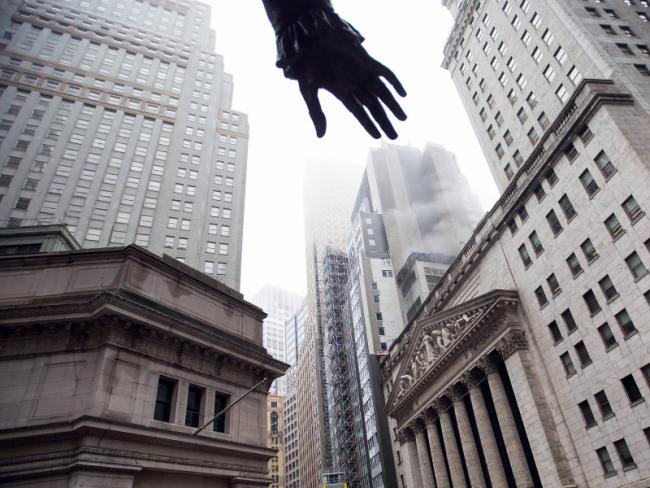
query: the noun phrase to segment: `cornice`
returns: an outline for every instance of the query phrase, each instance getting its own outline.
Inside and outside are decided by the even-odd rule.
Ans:
[[[442,66],[444,69],[448,69],[455,52],[459,49],[462,49],[460,42],[466,29],[471,23],[473,20],[472,13],[477,12],[478,14],[477,8],[480,8],[481,4],[479,0],[465,0],[461,6],[454,21],[454,25],[443,49],[443,59]]]
[[[185,341],[197,348],[206,350],[223,357],[230,357],[239,362],[259,368],[280,377],[289,366],[269,355],[263,347],[257,345],[246,339],[214,326],[188,316],[144,297],[124,291],[118,292],[106,292],[69,298],[65,301],[44,302],[40,301],[28,304],[4,306],[0,307],[0,331],[5,339],[12,336],[23,336],[29,333],[51,333],[63,329],[68,330],[98,323],[103,323],[108,326],[129,328],[136,324],[139,334],[155,334],[163,336],[172,342]]]

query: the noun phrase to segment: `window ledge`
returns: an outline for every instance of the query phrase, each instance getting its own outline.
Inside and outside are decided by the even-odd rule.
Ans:
[[[540,310],[542,310],[546,308],[548,306],[549,302],[544,303],[546,304],[540,304]]]
[[[615,471],[612,472],[603,474],[605,478],[610,478],[617,475],[617,472]]]
[[[606,352],[609,352],[614,349],[618,347],[619,345],[617,341],[615,344],[613,344],[606,348]]]
[[[637,335],[638,334],[638,330],[636,328],[635,330],[631,332],[624,337],[625,342],[626,341],[631,338]]]
[[[642,274],[642,275],[635,279],[635,283],[636,283],[642,280],[650,273],[647,269],[646,272]]]
[[[605,421],[610,419],[614,417],[615,417],[615,413],[611,413],[611,414],[606,415],[608,416],[603,416],[602,420]]]
[[[542,251],[537,252],[537,251],[535,252],[536,256],[537,257],[541,256],[544,252],[544,249],[540,250]]]
[[[562,289],[557,290],[556,292],[552,292],[552,297],[555,298],[561,294],[562,293]]]
[[[607,300],[607,304],[609,304],[613,302],[617,299],[619,298],[620,294],[617,293],[617,294]]]
[[[562,234],[564,229],[561,230],[556,233],[554,233],[554,238],[556,238],[560,235]]]
[[[602,311],[602,308],[600,308],[600,309],[591,313],[590,312],[590,317],[592,318],[597,315]]]
[[[591,201],[594,197],[599,194],[600,190],[600,188],[599,188],[593,192],[594,193],[588,194]]]
[[[634,219],[630,219],[632,225],[634,225],[638,222],[645,216],[645,212],[642,211],[641,213],[637,215]]]
[[[569,224],[574,220],[575,220],[578,214],[576,212],[571,218],[567,219],[567,224]]]
[[[634,407],[645,402],[645,398],[640,398],[640,399],[630,403],[630,407]]]
[[[603,175],[604,177],[605,182],[607,182],[613,178],[617,173],[617,172],[616,168],[613,173],[612,173],[608,176]],[[602,170],[601,173],[602,175]]]
[[[598,424],[597,422],[593,422],[595,423],[585,425],[586,430],[590,430],[592,428],[597,426]]]
[[[626,234],[626,232],[624,229],[621,233],[616,236],[612,238],[613,242],[616,242]]]
[[[572,335],[574,333],[578,330],[578,328],[574,328],[576,329],[573,329],[569,331],[568,330],[568,335]]]
[[[581,364],[581,369],[583,369],[583,370],[587,368],[588,367],[593,364],[593,361],[591,361],[585,364]]]
[[[637,465],[635,464],[628,466],[623,468],[623,471],[626,472],[632,470],[637,469]]]
[[[600,256],[598,254],[597,256],[592,259],[593,260],[588,261],[588,266],[590,266],[599,259]]]
[[[584,271],[582,270],[581,270],[577,273],[572,275],[572,276],[574,280],[576,279],[582,275]]]
[[[574,371],[574,372],[567,374],[566,377],[568,379],[576,375],[577,375],[577,371]]]

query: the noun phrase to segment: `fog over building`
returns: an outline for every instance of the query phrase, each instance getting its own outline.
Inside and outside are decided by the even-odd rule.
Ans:
[[[445,47],[443,66],[450,71],[502,195],[482,220],[414,318],[395,341],[380,366],[393,445],[403,462],[396,467],[401,484],[407,486],[571,486],[636,487],[650,484],[650,347],[650,224],[645,213],[650,207],[650,83],[648,2],[506,1],[443,1],[455,15],[455,25]]]
[[[102,247],[135,243],[159,254],[165,253],[239,289],[248,135],[247,115],[232,110],[232,77],[223,70],[223,58],[214,52],[214,33],[210,28],[210,6],[197,1],[173,0],[163,3],[135,0],[30,0],[0,3],[0,191],[0,220],[11,225],[35,221],[63,221],[84,247]]]
[[[327,246],[344,250],[350,229],[349,219],[358,180],[359,168],[335,161],[310,161],[305,173],[304,186],[304,215],[307,277],[307,320],[305,324],[303,346],[298,355],[298,362],[295,369],[297,398],[298,448],[300,487],[317,488],[322,473],[332,470],[332,459],[328,405],[327,406],[324,348],[324,301],[322,284],[323,278],[323,260]]]

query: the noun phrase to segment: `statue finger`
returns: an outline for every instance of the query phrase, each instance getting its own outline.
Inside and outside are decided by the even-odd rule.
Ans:
[[[322,138],[326,131],[326,118],[318,98],[318,88],[314,86],[311,86],[306,83],[299,83],[300,92],[307,106],[309,114],[312,120],[318,138]]]
[[[381,134],[372,121],[359,101],[354,97],[347,97],[339,99],[344,105],[355,117],[364,128],[373,138],[377,139],[381,138]]]
[[[359,96],[359,100],[366,106],[373,117],[390,140],[391,139],[396,139],[398,135],[391,123],[384,109],[375,95],[371,93],[365,93]]]
[[[393,87],[400,96],[405,97],[407,93],[406,91],[397,77],[392,71],[381,63],[375,60],[374,59],[375,67],[379,75],[386,79]]]
[[[372,86],[372,90],[381,100],[385,106],[389,108],[394,115],[400,120],[403,121],[407,119],[407,116],[399,104],[388,89],[381,80],[377,79]]]

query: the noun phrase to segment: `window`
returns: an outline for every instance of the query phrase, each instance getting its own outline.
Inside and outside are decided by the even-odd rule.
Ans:
[[[599,256],[591,240],[587,239],[581,244],[581,248],[589,264],[595,261]]]
[[[530,92],[526,100],[531,109],[533,109],[537,106],[538,102],[536,97],[533,92]]]
[[[590,406],[588,401],[584,399],[584,401],[578,404],[578,406],[582,414],[585,425],[587,429],[596,425],[597,423]]]
[[[192,427],[199,427],[201,419],[201,408],[203,393],[203,389],[193,385],[190,385],[188,389],[187,405],[186,412],[185,425]]]
[[[537,184],[533,189],[533,192],[537,199],[539,203],[540,202],[545,198],[546,194],[541,184]]]
[[[542,39],[547,46],[550,46],[551,42],[552,43],[554,38],[552,33],[551,33],[549,29],[546,29],[543,35],[542,34]]]
[[[593,139],[594,135],[593,133],[587,125],[584,126],[578,130],[578,135],[584,146],[588,145],[589,142]]]
[[[615,475],[616,471],[610,457],[606,447],[600,447],[596,452],[602,467],[605,476]]]
[[[582,80],[583,78],[581,74],[578,69],[574,66],[573,66],[569,71],[567,75],[573,85],[577,86]]]
[[[536,143],[539,142],[539,137],[534,127],[532,127],[527,134],[528,137],[532,145],[538,144]]]
[[[602,291],[608,302],[613,300],[618,297],[618,293],[612,281],[608,275],[607,275],[599,281],[599,285]]]
[[[625,259],[627,265],[635,280],[638,280],[646,275],[648,271],[641,259],[636,251],[631,254]]]
[[[632,468],[636,467],[636,464],[629,449],[625,439],[621,439],[614,442],[614,445],[618,456],[624,469]]]
[[[601,172],[606,179],[609,179],[612,175],[616,173],[616,169],[610,159],[604,151],[602,151],[595,157],[594,161]]]
[[[548,303],[548,301],[543,288],[541,287],[543,286],[539,286],[535,291],[535,295],[539,304],[541,308],[545,307]]]
[[[592,363],[592,359],[591,359],[587,349],[583,341],[579,341],[581,342],[576,343],[574,347],[579,359],[582,368],[586,367]]]
[[[563,337],[559,328],[556,321],[553,321],[547,325],[552,338],[555,344],[556,344],[562,341]]]
[[[536,231],[535,231],[529,235],[529,239],[536,254],[538,257],[544,250],[544,249]]]
[[[563,228],[554,210],[551,210],[546,216],[547,223],[555,236],[559,235],[563,230]]]
[[[175,382],[171,380],[160,377],[159,379],[155,405],[154,414],[154,419],[159,421],[170,422],[175,386]]]
[[[550,126],[550,121],[544,111],[538,117],[538,122],[544,131],[545,130]]]
[[[640,219],[644,214],[637,202],[633,196],[630,196],[623,202],[622,206],[626,214],[632,223],[634,223]]]
[[[566,103],[568,101],[569,97],[569,93],[563,85],[560,85],[556,91],[555,92],[555,93],[558,98],[562,103]]]
[[[562,291],[560,286],[555,275],[556,274],[552,274],[547,277],[547,283],[551,292],[553,296],[557,296]]]
[[[547,81],[548,82],[550,83],[555,79],[556,75],[555,71],[553,69],[550,65],[547,65],[543,72],[543,75]]]
[[[535,47],[531,55],[534,60],[536,64],[539,64],[543,58],[543,54],[542,50],[538,47]]]
[[[532,260],[529,254],[525,245],[526,244],[522,244],[518,249],[521,259],[523,263],[526,268],[532,264]]]
[[[605,221],[604,224],[609,232],[613,239],[617,239],[619,237],[625,232],[615,214],[611,214]]]
[[[515,219],[513,218],[507,224],[509,228],[512,235],[513,235],[517,232],[518,228],[517,224]]]
[[[214,413],[216,415],[223,411],[226,407],[228,403],[229,397],[230,396],[218,393],[215,393]],[[226,412],[216,418],[213,423],[213,431],[218,432],[225,433],[226,421]]]
[[[631,404],[643,401],[644,399],[633,376],[630,374],[620,380],[625,391]]]
[[[565,194],[559,199],[559,204],[568,222],[575,217],[577,213],[576,212],[568,196]]]
[[[650,386],[650,363],[648,363],[641,368],[642,373],[645,379],[649,386]]]
[[[393,273],[392,270],[382,270],[382,276],[385,277],[393,277]]]
[[[570,270],[572,275],[574,278],[581,274],[583,270],[579,261],[575,253],[572,253],[566,260],[568,266]]]
[[[522,223],[525,222],[528,218],[528,213],[525,206],[521,206],[517,211],[517,213]]]
[[[603,389],[594,395],[596,401],[603,420],[606,420],[614,416],[613,410],[607,396]]]
[[[584,295],[583,293],[583,298],[591,315],[593,316],[601,311],[602,309],[598,302],[596,297],[592,290],[588,290]]]
[[[608,350],[618,345],[617,341],[608,323],[603,323],[598,329],[599,334],[604,345],[607,351]]]
[[[616,320],[623,334],[626,339],[635,334],[637,330],[630,316],[626,309],[624,309],[615,315]]]
[[[560,359],[564,368],[566,375],[569,376],[576,374],[576,370],[573,363],[569,353],[565,351],[560,357]]]
[[[27,198],[18,198],[16,202],[15,207],[17,209],[21,209],[26,210],[29,206],[31,199]]]
[[[567,159],[571,164],[577,158],[579,154],[577,150],[573,144],[569,143],[565,148],[563,152],[567,158]]]
[[[524,108],[522,106],[517,113],[517,117],[521,124],[524,124],[528,118],[528,116]]]
[[[570,310],[571,309],[566,309],[561,315],[566,327],[569,334],[573,333],[578,328],[574,318]]]
[[[579,178],[585,190],[591,199],[599,190],[598,184],[596,182],[589,171],[590,170],[585,170],[580,176]]]

